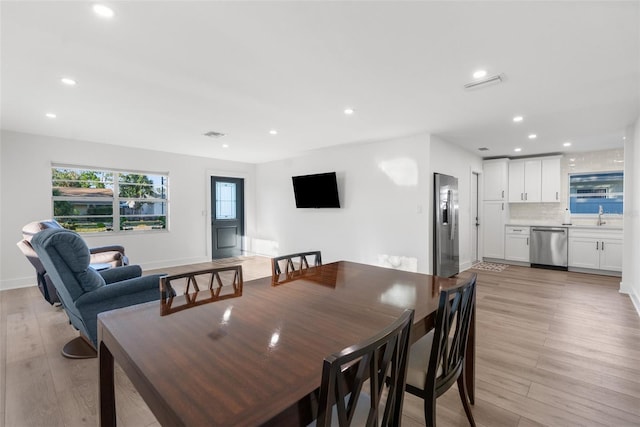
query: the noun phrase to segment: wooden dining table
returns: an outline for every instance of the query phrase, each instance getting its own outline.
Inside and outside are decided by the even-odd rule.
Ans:
[[[391,323],[407,308],[415,309],[412,337],[413,343],[433,327],[440,289],[456,285],[458,280],[343,261],[327,264],[288,276],[268,277],[245,282],[240,296],[197,306],[161,316],[159,302],[148,303],[98,314],[100,422],[102,426],[116,426],[114,360],[122,368],[160,423],[166,426],[240,426],[305,424],[313,418],[315,399],[321,381],[322,363],[325,357],[372,336]],[[470,334],[465,373],[470,397],[473,402],[474,327]]]

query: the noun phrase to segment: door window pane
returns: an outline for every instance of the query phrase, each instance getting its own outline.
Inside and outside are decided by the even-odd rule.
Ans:
[[[227,182],[216,182],[216,219],[236,219],[236,184]]]

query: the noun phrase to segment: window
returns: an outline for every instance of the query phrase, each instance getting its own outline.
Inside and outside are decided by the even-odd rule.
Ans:
[[[159,173],[112,171],[78,167],[52,166],[52,196],[53,216],[63,227],[80,232],[103,232],[166,229],[168,200],[168,175]]]
[[[601,207],[604,214],[623,214],[623,172],[606,172],[604,173],[576,174],[569,176],[570,198],[570,209],[572,214],[598,214]]]

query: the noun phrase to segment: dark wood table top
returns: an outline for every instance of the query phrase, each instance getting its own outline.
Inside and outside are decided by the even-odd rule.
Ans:
[[[455,285],[455,280],[349,262],[336,262],[312,269],[299,277],[283,277],[276,283],[271,277],[245,282],[242,296],[223,300],[161,316],[159,301],[99,314],[99,339],[127,374],[162,425],[185,426],[219,425],[224,426],[258,425],[268,421],[318,388],[320,384],[323,359],[330,354],[372,336],[399,316],[406,307],[415,309],[413,341],[432,328],[440,288]]]

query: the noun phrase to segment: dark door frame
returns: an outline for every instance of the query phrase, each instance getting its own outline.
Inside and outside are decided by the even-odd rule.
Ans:
[[[215,170],[207,170],[206,177],[206,213],[205,218],[206,254],[208,260],[212,260],[213,248],[211,219],[213,213],[211,208],[212,204],[211,196],[212,192],[211,179],[213,177],[221,177],[238,178],[244,180],[243,205],[244,206],[243,225],[244,234],[242,248],[243,246],[243,252],[248,252],[247,225],[247,215],[248,211],[247,206],[247,191],[250,181],[249,175],[245,173],[234,171],[229,171]]]

